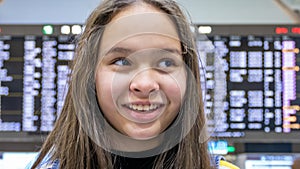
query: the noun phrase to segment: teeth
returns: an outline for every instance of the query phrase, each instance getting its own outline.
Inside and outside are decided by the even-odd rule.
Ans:
[[[154,110],[158,108],[158,105],[156,104],[146,105],[142,105],[130,104],[129,107],[131,109],[141,111],[149,111]]]
[[[143,109],[143,107],[144,106],[141,105],[137,106],[137,109],[140,111],[144,110]]]

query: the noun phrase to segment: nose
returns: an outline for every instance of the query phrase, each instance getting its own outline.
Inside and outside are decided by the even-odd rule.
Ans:
[[[142,98],[147,97],[151,94],[149,93],[159,90],[159,84],[157,80],[157,75],[155,72],[155,70],[148,69],[140,72],[134,76],[131,82],[129,87],[131,92],[135,94],[137,96]]]

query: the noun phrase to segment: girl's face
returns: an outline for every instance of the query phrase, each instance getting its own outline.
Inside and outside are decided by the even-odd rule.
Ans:
[[[145,4],[139,4],[127,8],[116,15],[106,28],[101,39],[100,52],[100,59],[96,71],[96,88],[98,101],[105,118],[110,124],[114,128],[121,133],[135,139],[149,139],[159,135],[169,126],[176,117],[180,109],[186,88],[186,71],[182,56],[181,45],[174,25],[168,17],[155,8]]]

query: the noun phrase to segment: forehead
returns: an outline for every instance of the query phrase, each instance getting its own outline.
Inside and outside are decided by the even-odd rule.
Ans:
[[[101,43],[100,48],[102,52],[108,51],[114,46],[124,40],[134,36],[149,35],[159,35],[164,37],[168,37],[175,40],[179,40],[177,30],[174,23],[168,14],[164,13],[158,9],[149,5],[144,4],[142,5],[134,5],[126,8],[113,17],[112,21],[107,25],[106,25],[101,39]]]

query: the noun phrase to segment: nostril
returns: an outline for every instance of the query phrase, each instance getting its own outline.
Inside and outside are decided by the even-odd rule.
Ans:
[[[136,88],[133,90],[136,92],[140,92],[140,90]]]
[[[132,83],[130,86],[130,90],[137,95],[146,96],[147,96],[152,93],[158,90],[159,90],[158,84],[140,84]]]

